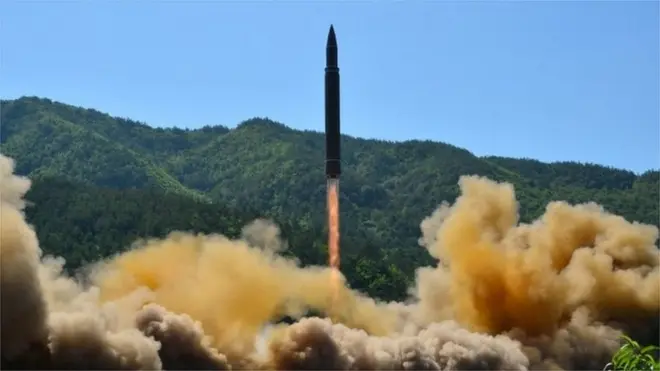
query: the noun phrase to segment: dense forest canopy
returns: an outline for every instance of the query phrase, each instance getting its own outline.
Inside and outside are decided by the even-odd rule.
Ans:
[[[127,248],[137,237],[162,236],[175,229],[236,235],[244,224],[258,216],[275,220],[290,241],[291,251],[306,264],[325,263],[325,186],[323,170],[323,133],[295,130],[266,118],[252,118],[232,129],[222,126],[207,126],[196,130],[153,128],[139,122],[34,96],[2,101],[0,151],[16,160],[17,173],[29,176],[36,183],[27,197],[36,205],[27,212],[47,251],[65,256],[71,268]],[[479,175],[513,184],[520,203],[521,221],[530,221],[539,216],[550,200],[565,200],[574,204],[593,201],[630,220],[659,225],[660,176],[657,169],[639,175],[630,171],[574,162],[546,163],[530,159],[475,156],[467,150],[444,143],[417,140],[397,143],[344,136],[342,140],[344,170],[340,184],[342,237],[342,266],[352,285],[382,298],[393,299],[405,294],[405,287],[412,281],[415,268],[432,262],[426,251],[418,245],[421,221],[443,201],[453,202],[457,195],[457,183],[460,175]]]

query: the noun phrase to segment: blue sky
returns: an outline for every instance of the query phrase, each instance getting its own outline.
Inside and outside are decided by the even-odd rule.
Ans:
[[[4,1],[0,9],[0,94],[3,98],[36,95],[143,121],[154,126],[198,127],[209,124],[234,125],[253,116],[266,116],[298,129],[323,130],[323,88],[324,46],[329,24],[336,25],[342,82],[342,131],[349,135],[392,140],[433,139],[466,148],[476,154],[536,158],[544,161],[579,160],[640,171],[660,167],[660,68],[659,5],[658,1],[634,2],[551,1],[546,2],[296,1],[145,1],[141,2],[111,1]]]

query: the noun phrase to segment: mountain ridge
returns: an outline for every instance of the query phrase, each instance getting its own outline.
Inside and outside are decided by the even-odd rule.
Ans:
[[[235,127],[209,126],[197,129],[153,128],[144,123],[108,115],[94,109],[77,107],[39,97],[23,97],[15,100],[2,100],[0,110],[0,151],[16,160],[18,173],[32,177],[56,176],[76,182],[120,189],[155,187],[206,202],[219,202],[231,208],[257,210],[265,217],[295,220],[301,228],[325,225],[324,137],[322,133],[309,130],[298,130],[269,119],[257,117],[245,120]],[[569,162],[545,163],[537,160],[475,155],[468,150],[449,144],[427,140],[410,140],[399,142],[359,138],[343,135],[341,139],[344,165],[340,189],[343,238],[379,240],[389,248],[400,248],[417,244],[420,221],[444,201],[453,201],[458,193],[457,182],[462,175],[476,175],[513,184],[520,203],[521,221],[530,221],[542,213],[547,203],[553,200],[566,200],[573,203],[597,201],[608,209],[629,219],[658,225],[660,221],[657,202],[660,197],[660,173],[654,169],[638,175],[630,171],[600,165]]]
[[[32,95],[25,95],[14,99],[0,99],[0,104],[4,105],[8,103],[30,100],[55,106],[60,105],[80,112],[87,111],[92,114],[103,116],[115,120],[120,120],[132,125],[139,126],[147,130],[181,132],[196,132],[208,134],[225,134],[242,126],[259,125],[274,126],[297,132],[313,134],[324,136],[324,131],[308,129],[297,129],[277,120],[264,116],[257,116],[248,118],[238,123],[233,127],[221,124],[207,125],[192,129],[176,127],[156,127],[144,122],[107,113],[94,108],[86,108],[43,97]],[[447,142],[428,139],[389,140],[374,138],[365,138],[342,133],[342,138],[378,143],[393,144],[427,144],[448,146],[465,151],[478,158],[483,159],[498,158],[536,162],[546,165],[564,164],[568,163],[589,166],[603,167],[609,169],[627,171],[639,176],[645,173],[656,171],[660,171],[660,167],[647,169],[639,172],[624,168],[586,161],[543,161],[529,157],[507,157],[496,155],[477,155],[467,149],[456,146]]]

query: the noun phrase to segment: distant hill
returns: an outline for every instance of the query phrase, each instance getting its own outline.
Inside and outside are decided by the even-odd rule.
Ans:
[[[250,118],[233,129],[220,126],[191,130],[152,128],[143,123],[107,115],[96,110],[76,107],[42,98],[24,97],[1,102],[0,151],[16,160],[18,172],[34,178],[55,177],[68,181],[115,189],[156,188],[203,203],[219,202],[234,210],[256,210],[259,214],[292,221],[292,228],[307,230],[323,225],[325,218],[325,178],[323,172],[323,133],[295,130],[266,118]],[[476,156],[467,150],[444,143],[425,141],[388,142],[342,136],[343,171],[341,182],[342,236],[349,241],[369,240],[387,249],[401,249],[423,260],[425,253],[416,248],[420,222],[443,200],[453,201],[457,194],[457,181],[460,175],[475,174],[513,183],[520,201],[522,220],[529,220],[539,215],[549,200],[563,199],[572,202],[595,201],[631,220],[659,225],[660,173],[655,169],[638,176],[630,171],[574,162],[544,163],[535,160]],[[407,265],[404,270],[409,273],[413,267]]]

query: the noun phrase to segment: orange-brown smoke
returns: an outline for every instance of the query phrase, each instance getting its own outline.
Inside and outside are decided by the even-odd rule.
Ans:
[[[572,206],[562,202],[551,203],[540,220],[528,225],[518,223],[516,201],[512,186],[477,177],[461,178],[461,195],[453,205],[444,204],[422,223],[421,243],[439,262],[436,267],[420,267],[410,303],[380,303],[346,287],[342,278],[333,304],[332,268],[322,267],[303,268],[277,254],[286,247],[279,238],[279,230],[270,222],[259,220],[247,225],[240,240],[232,240],[219,235],[194,235],[174,232],[165,239],[146,240],[127,252],[92,266],[84,284],[62,273],[63,259],[42,256],[35,232],[25,221],[22,197],[29,187],[29,180],[13,175],[13,161],[0,155],[1,344],[2,368],[83,369],[438,369],[456,370],[601,369],[618,347],[621,331],[649,340],[657,333],[657,318],[660,313],[657,236],[656,227],[631,223],[594,205]],[[309,308],[328,314],[329,318],[304,318],[292,325],[268,324],[283,315],[298,317]]]
[[[339,197],[338,188],[339,184],[338,179],[328,179],[327,184],[327,196],[328,218],[328,241],[329,265],[332,270],[331,276],[333,288],[333,302],[336,302],[340,284],[339,270],[340,256],[340,249],[339,240],[340,236],[339,228],[340,224],[339,219]]]

